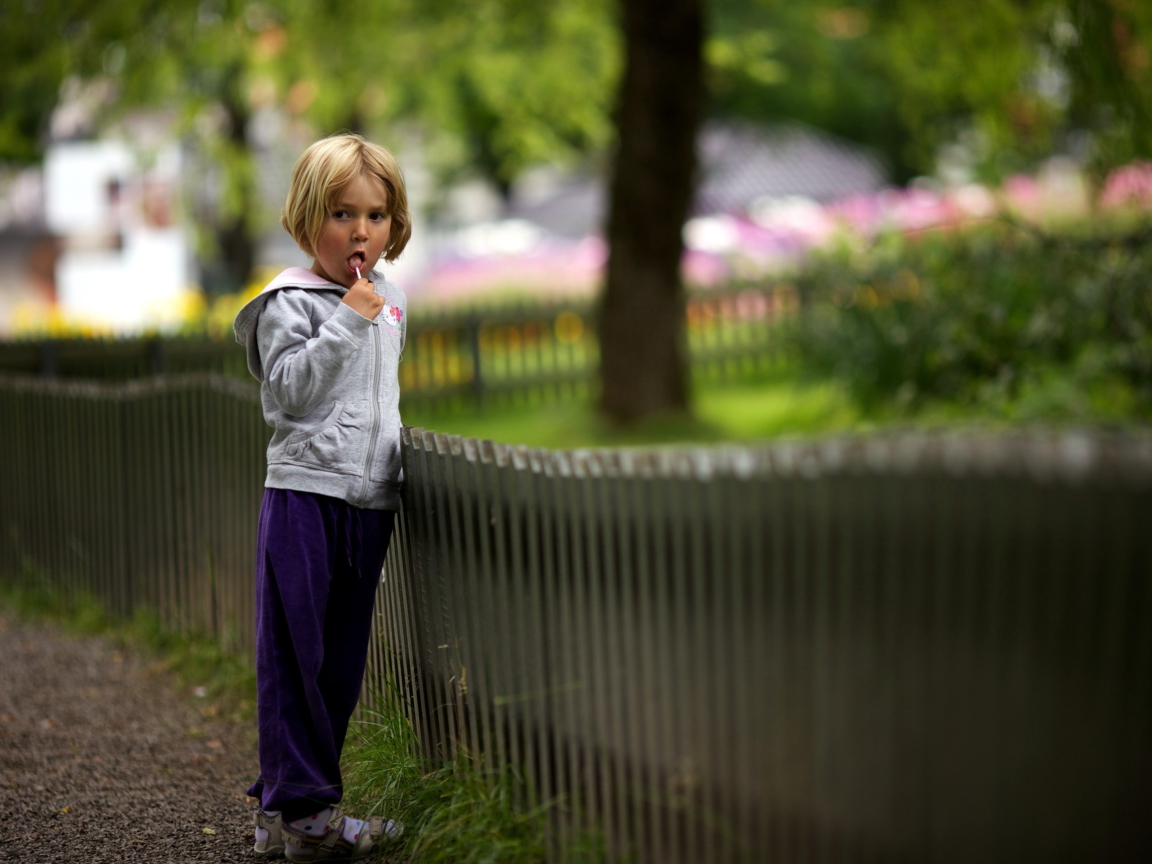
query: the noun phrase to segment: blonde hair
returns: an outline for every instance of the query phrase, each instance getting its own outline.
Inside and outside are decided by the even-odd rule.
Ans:
[[[287,198],[281,217],[281,223],[305,254],[315,258],[315,244],[324,221],[340,192],[356,177],[366,175],[378,179],[387,190],[387,215],[392,219],[389,241],[383,256],[386,261],[393,261],[401,254],[411,235],[411,221],[404,182],[397,160],[387,149],[368,141],[358,134],[347,133],[330,136],[313,143],[299,158],[294,168]]]

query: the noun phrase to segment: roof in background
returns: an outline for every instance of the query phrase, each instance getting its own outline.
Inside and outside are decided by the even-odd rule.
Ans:
[[[764,127],[747,124],[709,124],[700,136],[699,151],[703,180],[697,192],[694,215],[747,211],[757,199],[770,198],[804,197],[825,203],[857,194],[876,191],[884,187],[887,180],[882,164],[863,147],[805,127],[795,125]]]
[[[864,147],[800,125],[765,126],[716,122],[707,124],[701,132],[698,147],[702,176],[692,215],[748,212],[755,202],[776,198],[803,197],[824,203],[857,194],[876,191],[888,184],[882,163]],[[523,194],[515,189],[506,218],[526,219],[559,236],[577,237],[600,231],[606,207],[606,182],[590,172],[573,172],[554,177],[546,193]]]

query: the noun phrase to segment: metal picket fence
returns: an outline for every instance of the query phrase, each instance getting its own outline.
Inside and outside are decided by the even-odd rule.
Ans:
[[[366,692],[398,694],[431,764],[454,756],[523,772],[526,802],[553,802],[556,858],[577,831],[602,829],[611,853],[646,862],[1043,862],[1146,859],[1152,836],[1152,537],[1152,440],[1147,436],[1074,433],[896,435],[735,448],[555,452],[523,449],[405,429],[406,506],[383,572]],[[113,386],[0,377],[0,580],[35,574],[62,589],[90,591],[120,614],[147,606],[173,629],[209,631],[238,651],[252,650],[252,555],[267,436],[252,384],[197,374]]]
[[[0,578],[29,579],[64,593],[86,593],[101,601],[114,615],[129,616],[141,608],[155,613],[165,627],[177,631],[210,633],[231,649],[249,654],[254,641],[253,559],[256,521],[265,468],[263,452],[270,434],[261,414],[257,387],[222,375],[192,374],[114,384],[56,381],[27,377],[0,377]]]
[[[473,754],[486,766],[519,765],[540,802],[560,801],[557,848],[580,827],[599,826],[623,860],[654,862],[1039,862],[1137,859],[1151,848],[1152,768],[1152,440],[1077,435],[911,435],[714,450],[548,452],[405,429],[407,559],[386,579],[380,599],[388,647],[374,673],[399,684],[430,760]]]

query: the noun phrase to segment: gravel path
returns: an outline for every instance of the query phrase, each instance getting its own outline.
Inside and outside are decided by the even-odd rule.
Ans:
[[[257,767],[253,734],[211,715],[212,708],[189,692],[178,692],[172,678],[139,657],[124,653],[99,638],[77,637],[50,626],[25,622],[0,608],[0,861],[42,864],[186,864],[192,862],[252,862],[250,811],[243,792]]]

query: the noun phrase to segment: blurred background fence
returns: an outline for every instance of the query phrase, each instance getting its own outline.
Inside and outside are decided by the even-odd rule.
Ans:
[[[556,452],[518,448],[406,429],[406,509],[384,570],[367,691],[398,694],[430,762],[459,755],[522,771],[536,800],[558,800],[557,849],[570,829],[600,825],[612,849],[645,861],[1029,861],[1140,860],[1152,843],[1146,818],[1152,798],[1152,445],[1148,437],[1069,434],[892,436],[732,449]],[[172,629],[206,631],[240,653],[252,650],[252,557],[267,435],[253,385],[209,373],[122,383],[80,383],[28,378],[0,378],[0,577],[10,581],[34,575],[58,589],[90,592],[121,615],[147,607]]]
[[[434,411],[495,403],[564,399],[590,392],[598,363],[595,314],[589,303],[555,303],[532,301],[438,312],[426,309],[411,317],[400,374],[404,404]],[[106,339],[46,339],[0,343],[0,373],[106,380],[127,380],[151,375],[208,372],[248,379],[243,350],[229,334],[219,339],[195,336]],[[794,310],[794,292],[787,286],[749,285],[693,295],[687,307],[687,335],[694,371],[707,380],[722,380],[774,362],[780,347],[773,327]]]

